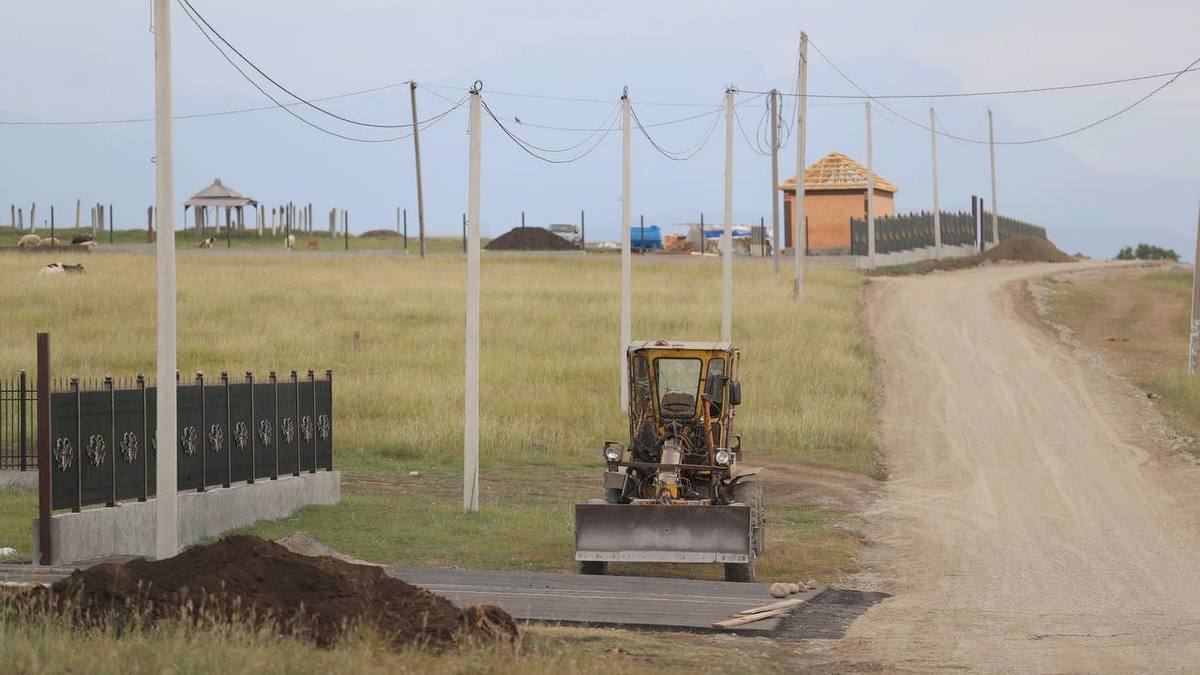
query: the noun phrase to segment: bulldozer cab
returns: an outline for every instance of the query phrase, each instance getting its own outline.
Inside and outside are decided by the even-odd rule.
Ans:
[[[629,397],[630,449],[635,452],[651,450],[665,438],[678,434],[688,440],[692,449],[698,444],[705,446],[702,450],[731,447],[738,444],[732,434],[732,422],[741,397],[740,383],[737,379],[739,350],[728,343],[671,342],[659,340],[632,344],[628,349]]]

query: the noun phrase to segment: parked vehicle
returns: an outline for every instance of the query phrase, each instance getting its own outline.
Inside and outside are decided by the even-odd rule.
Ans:
[[[550,232],[578,246],[582,243],[582,233],[579,227],[573,224],[551,224],[548,228]]]

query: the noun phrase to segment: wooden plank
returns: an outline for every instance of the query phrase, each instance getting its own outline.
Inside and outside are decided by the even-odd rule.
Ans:
[[[713,623],[711,627],[721,629],[727,629],[771,618],[782,617],[788,613],[782,610],[776,610],[774,611],[762,612],[748,615],[740,616],[722,621]]]
[[[789,608],[797,606],[807,600],[804,599],[790,599],[750,609],[743,610],[738,613],[741,615],[746,615],[769,611]]]

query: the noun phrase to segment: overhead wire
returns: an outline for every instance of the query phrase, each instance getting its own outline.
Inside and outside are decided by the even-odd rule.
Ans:
[[[328,135],[344,140],[361,143],[386,143],[401,140],[411,136],[412,132],[388,138],[371,139],[349,136],[323,127],[294,112],[290,106],[285,105],[269,93],[243,70],[217,43],[208,33],[190,10],[190,4],[185,0],[178,0],[181,8],[185,14],[220,54],[243,78],[274,103],[278,107],[308,126]],[[428,120],[431,125],[462,105],[468,99],[464,98],[458,104]],[[402,125],[411,128],[413,124]]]
[[[1194,71],[1200,62],[1200,57],[1181,70],[1177,71],[1165,82],[1123,108],[1090,123],[1064,132],[1034,138],[1011,141],[994,141],[994,145],[1005,145],[1010,146],[1034,144],[1056,140],[1074,135],[1101,125],[1131,110],[1171,85],[1183,74]],[[809,43],[835,72],[862,93],[866,99],[877,102],[881,108],[912,125],[938,135],[967,143],[980,144],[988,144],[993,141],[986,139],[974,139],[936,130],[899,112],[868,92],[840,68],[810,39]]]
[[[605,139],[615,126],[615,119],[608,129],[596,139],[592,145],[574,157],[564,158],[557,158],[544,156],[539,152],[557,152],[555,151],[542,149],[524,140],[510,130],[491,109],[486,100],[481,97],[480,102],[483,109],[496,125],[501,129],[504,134],[526,153],[537,159],[550,164],[565,164],[577,161],[591,154]]]
[[[315,104],[290,90],[259,67],[228,40],[191,5],[190,0],[177,0],[184,5],[194,15],[193,22],[198,18],[208,29],[215,36],[239,57],[243,61],[273,85],[293,98],[312,109],[349,124],[370,128],[391,129],[410,127],[412,124],[383,124],[359,121],[333,112]]]

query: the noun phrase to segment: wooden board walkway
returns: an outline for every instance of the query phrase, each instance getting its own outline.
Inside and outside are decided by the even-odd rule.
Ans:
[[[516,618],[529,621],[713,631],[712,623],[726,619],[740,611],[777,601],[769,593],[769,585],[683,579],[617,576],[599,576],[534,572],[396,568],[387,568],[396,577],[444,596],[461,606],[484,603],[500,605]],[[769,633],[779,626],[783,616],[740,626],[733,630],[758,634]],[[811,600],[825,589],[790,595],[792,599]]]

